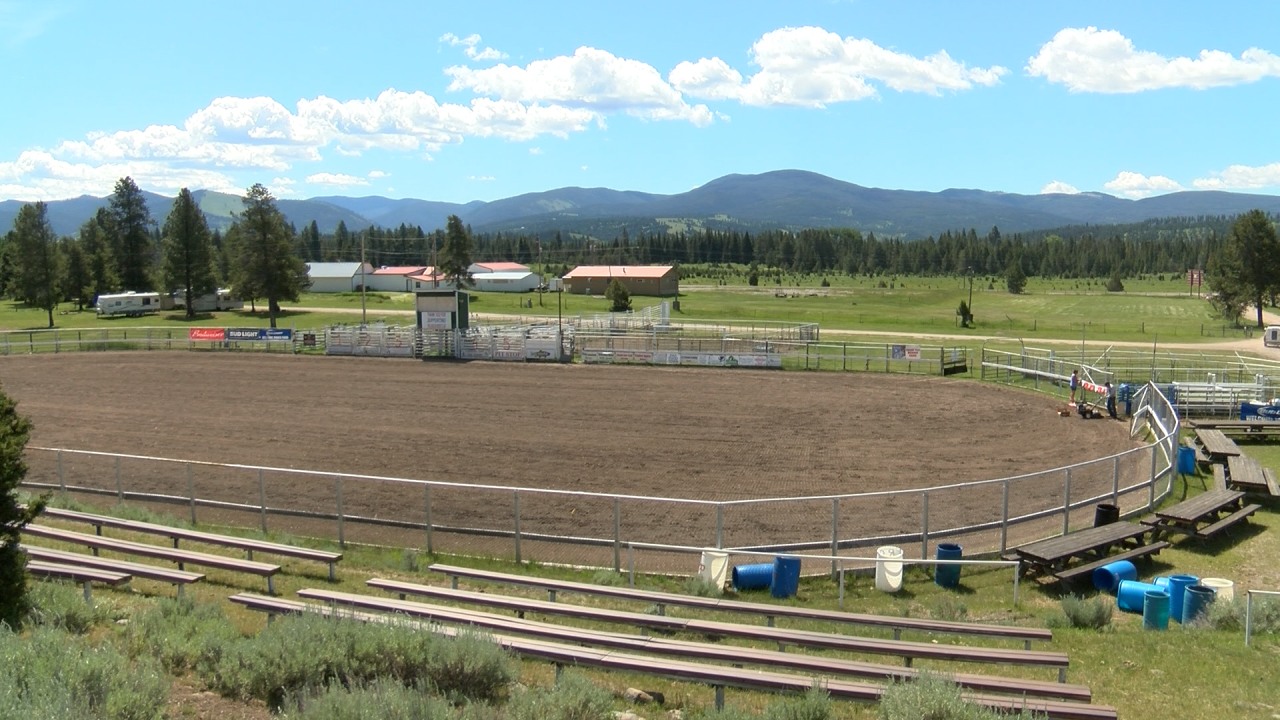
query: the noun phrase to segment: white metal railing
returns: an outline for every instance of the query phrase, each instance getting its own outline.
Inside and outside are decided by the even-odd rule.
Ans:
[[[1246,591],[1246,609],[1245,632],[1245,646],[1251,645],[1253,595],[1262,595],[1280,597],[1280,591],[1274,591],[1250,589]]]

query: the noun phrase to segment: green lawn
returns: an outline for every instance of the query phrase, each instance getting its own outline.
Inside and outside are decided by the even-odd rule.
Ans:
[[[121,317],[99,318],[91,308],[79,312],[72,306],[64,305],[54,316],[54,327],[61,330],[133,328],[138,327],[268,327],[269,321],[266,311],[252,312],[248,309],[233,311],[202,313],[189,321],[181,311],[169,311],[135,318]],[[299,329],[322,328],[329,325],[358,322],[359,315],[301,309],[288,309],[277,317],[277,327]],[[0,331],[45,330],[48,326],[47,314],[43,310],[31,309],[13,301],[2,301],[0,305]],[[370,322],[384,317],[371,308],[369,315]],[[391,323],[403,322],[403,318],[387,315],[386,320]]]

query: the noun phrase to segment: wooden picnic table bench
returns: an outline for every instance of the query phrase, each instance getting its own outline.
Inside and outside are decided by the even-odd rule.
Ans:
[[[62,530],[32,523],[22,529],[22,534],[89,547],[96,556],[100,550],[108,550],[124,554],[166,560],[177,563],[179,571],[186,564],[215,568],[258,575],[266,578],[269,595],[274,593],[272,577],[280,571],[280,565],[270,564],[186,550],[169,548]]]
[[[91,583],[98,582],[112,586],[116,586],[128,582],[132,577],[127,573],[117,572],[86,567],[69,565],[35,560],[29,560],[26,565],[26,571],[37,576],[67,579],[82,583],[85,602],[92,602],[91,593]]]
[[[916,669],[799,653],[615,633],[513,618],[486,612],[404,600],[390,601],[384,598],[320,590],[304,589],[297,592],[302,597],[367,609],[395,611],[434,621],[475,626],[490,631],[532,636],[550,640],[678,657],[805,670],[827,675],[839,675],[894,681],[912,680],[918,676]],[[1032,681],[984,675],[958,673],[947,676],[963,687],[986,692],[1061,698],[1084,702],[1090,702],[1091,692],[1087,687],[1047,681]]]
[[[1212,462],[1210,457],[1206,454],[1201,446],[1197,444],[1193,437],[1187,436],[1182,439],[1182,445],[1194,451],[1197,464],[1203,466],[1209,466]]]
[[[409,594],[512,610],[522,617],[526,611],[671,631],[683,631],[713,636],[736,637],[777,643],[781,647],[792,645],[803,647],[824,648],[901,657],[909,668],[914,659],[927,659],[1053,667],[1059,669],[1059,681],[1064,682],[1068,662],[1066,654],[1052,652],[936,644],[851,636],[847,635],[693,619],[688,619],[542,601],[490,593],[479,593],[376,578],[366,581],[366,585],[398,593],[402,599]]]
[[[578,665],[667,678],[678,681],[700,682],[716,689],[716,707],[723,707],[725,687],[771,692],[804,692],[816,681],[815,677],[674,660],[494,634],[494,642],[520,656],[551,662],[558,667]],[[966,693],[965,700],[1003,713],[1032,712],[1064,720],[1113,720],[1118,717],[1115,708],[1069,701]],[[420,624],[390,616],[359,612],[340,612],[335,608],[242,593],[230,598],[231,602],[273,614],[312,612],[345,617],[364,622],[395,622],[398,626],[413,627],[447,636],[456,635],[457,630],[435,624]],[[822,686],[833,698],[866,702],[878,702],[884,690],[883,685],[823,677]],[[388,611],[410,614],[417,603],[383,600],[390,607],[401,606]]]
[[[1280,489],[1275,480],[1274,475],[1268,476],[1267,470],[1256,459],[1245,456],[1229,458],[1227,464],[1227,479],[1228,485],[1248,492],[1256,493],[1272,497],[1280,496]]]
[[[157,566],[105,558],[58,550],[26,544],[21,544],[21,549],[33,560],[124,573],[137,577],[176,584],[178,597],[182,597],[184,584],[196,582],[204,578],[203,574],[170,569]]]
[[[1212,490],[1204,493],[1165,509],[1156,511],[1152,517],[1142,519],[1144,523],[1154,528],[1155,536],[1167,536],[1172,533],[1185,534],[1203,541],[1239,522],[1244,521],[1261,507],[1255,504],[1242,507],[1245,492],[1228,490]]]
[[[330,581],[335,579],[335,564],[343,558],[342,553],[305,548],[253,539],[198,531],[190,529],[55,508],[46,508],[42,516],[93,525],[100,536],[104,527],[146,534],[158,535],[170,538],[174,548],[179,548],[179,541],[183,540],[245,550],[248,560],[253,560],[253,552],[317,561],[328,565]]]
[[[1029,575],[1040,573],[1049,574],[1061,580],[1070,580],[1111,561],[1143,557],[1155,554],[1169,546],[1166,542],[1145,543],[1144,538],[1151,530],[1149,526],[1125,521],[1121,521],[1078,531],[1014,548],[1013,553],[1024,561],[1024,572]],[[1121,555],[1112,555],[1111,550],[1116,547],[1124,548]],[[1077,561],[1087,563],[1073,568],[1068,566]]]
[[[699,608],[711,611],[724,611],[765,616],[770,627],[776,618],[805,619],[893,629],[895,639],[900,639],[902,630],[1008,638],[1023,640],[1028,650],[1032,640],[1050,641],[1053,635],[1049,629],[930,620],[922,618],[908,618],[749,602],[722,598],[692,596],[622,587],[603,586],[548,578],[543,578],[441,564],[432,564],[428,569],[452,578],[452,588],[458,589],[458,577],[545,589],[551,602],[555,602],[557,592],[570,592],[638,601],[657,606],[659,614],[664,613],[667,605]]]
[[[1196,433],[1197,440],[1204,449],[1205,454],[1214,462],[1225,462],[1228,458],[1242,455],[1234,440],[1228,439],[1222,431],[1215,429],[1198,429]]]

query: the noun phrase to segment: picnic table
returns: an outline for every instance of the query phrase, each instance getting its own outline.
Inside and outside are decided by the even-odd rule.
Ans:
[[[1213,429],[1199,429],[1196,433],[1197,439],[1203,447],[1205,452],[1213,462],[1223,462],[1232,457],[1240,456],[1241,452],[1235,442],[1227,437],[1221,430]]]
[[[1124,559],[1130,559],[1152,555],[1169,546],[1169,542],[1161,541],[1146,543],[1146,535],[1153,530],[1149,525],[1122,521],[1078,531],[1015,548],[1014,552],[1023,562],[1023,574],[1030,576],[1041,572],[1065,581],[1074,579],[1108,563]],[[1111,551],[1118,546],[1124,551],[1112,556]],[[1078,561],[1085,564],[1072,565]]]
[[[1247,491],[1272,496],[1280,495],[1280,488],[1277,488],[1276,479],[1272,478],[1256,459],[1245,456],[1228,457],[1227,466],[1227,479],[1229,485]]]
[[[1206,539],[1238,522],[1245,520],[1261,507],[1255,504],[1242,507],[1245,492],[1224,489],[1209,491],[1173,506],[1156,512],[1153,517],[1142,521],[1152,527],[1154,537],[1166,537],[1173,533],[1189,535],[1201,540]]]

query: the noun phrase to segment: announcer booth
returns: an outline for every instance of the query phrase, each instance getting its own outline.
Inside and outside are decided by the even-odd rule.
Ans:
[[[416,305],[417,327],[426,330],[439,330],[468,329],[469,306],[467,293],[453,290],[431,290],[416,292]]]

